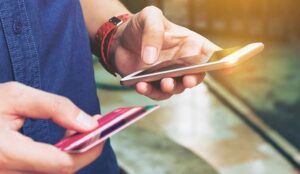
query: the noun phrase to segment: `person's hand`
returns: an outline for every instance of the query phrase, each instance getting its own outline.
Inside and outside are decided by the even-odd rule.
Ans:
[[[0,173],[10,174],[29,173],[58,173],[62,174],[67,173],[73,173],[85,166],[97,158],[102,151],[103,144],[99,145],[87,152],[82,154],[69,154],[61,151],[57,148],[49,144],[39,143],[34,141],[28,137],[22,135],[18,131],[22,126],[24,121],[24,117],[27,116],[38,119],[51,119],[58,124],[68,129],[81,132],[88,131],[95,128],[97,125],[97,121],[83,112],[70,101],[66,98],[45,92],[14,82],[10,82],[8,83],[0,84]]]
[[[167,20],[159,9],[155,7],[147,7],[131,17],[129,21],[120,26],[116,33],[110,54],[114,59],[116,69],[121,76],[127,75],[133,72],[150,66],[156,63],[166,60],[174,59],[182,57],[196,55],[200,54],[203,57],[198,62],[203,63],[207,61],[209,55],[220,48],[202,36],[186,28],[177,25]],[[153,83],[140,82],[136,84],[136,91],[141,94],[156,100],[166,99],[175,94],[181,93],[187,88],[191,88],[202,82],[205,74],[194,74],[186,75],[179,79],[169,78],[165,78],[160,81],[158,85]]]

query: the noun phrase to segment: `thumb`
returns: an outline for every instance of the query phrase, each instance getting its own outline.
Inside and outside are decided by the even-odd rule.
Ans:
[[[155,63],[158,59],[159,54],[163,44],[164,34],[165,29],[164,24],[164,17],[160,9],[159,9],[155,7],[151,6],[143,9],[140,13],[138,19],[139,19],[139,23],[142,24],[143,31],[142,36],[142,49],[141,53],[142,61],[146,64],[151,64]]]
[[[67,130],[65,133],[64,137],[69,137],[77,133],[77,131],[71,130]],[[96,121],[94,122],[99,122],[97,120],[101,118],[103,116],[101,115],[96,115],[91,118],[94,120]]]

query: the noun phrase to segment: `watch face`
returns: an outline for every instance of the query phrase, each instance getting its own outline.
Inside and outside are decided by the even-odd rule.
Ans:
[[[113,17],[109,19],[109,23],[110,22],[117,26],[121,24],[122,22],[122,20],[116,17]]]

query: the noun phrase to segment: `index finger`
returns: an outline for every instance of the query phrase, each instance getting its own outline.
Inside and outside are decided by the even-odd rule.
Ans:
[[[68,129],[79,131],[81,132],[90,130],[94,128],[98,125],[97,121],[92,119],[91,117],[80,109],[68,99],[64,97],[49,93],[36,89],[27,86],[19,83],[14,82],[0,85],[0,92],[1,96],[5,101],[0,102],[3,104],[7,114],[30,117],[37,119],[51,119],[58,124]]]

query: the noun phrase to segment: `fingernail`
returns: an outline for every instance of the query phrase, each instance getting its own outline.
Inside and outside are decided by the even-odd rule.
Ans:
[[[157,48],[148,46],[144,48],[143,53],[143,61],[147,64],[152,64],[156,62],[158,55],[157,55],[158,53]]]
[[[88,115],[82,111],[81,111],[77,117],[76,120],[79,124],[81,126],[86,129],[90,129],[88,130],[95,128],[98,124],[96,120],[92,119],[92,117]]]

